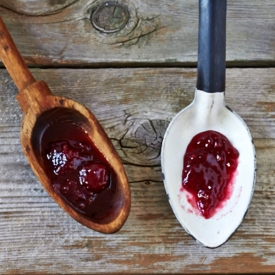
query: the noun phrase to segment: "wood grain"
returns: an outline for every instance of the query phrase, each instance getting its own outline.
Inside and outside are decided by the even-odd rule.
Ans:
[[[178,66],[195,65],[197,58],[198,8],[197,1],[187,0],[176,0],[172,1],[160,0],[117,0],[127,6],[130,14],[130,19],[124,28],[117,32],[106,34],[95,29],[90,22],[91,14],[104,0],[64,0],[60,1],[52,0],[0,0],[0,12],[21,52],[29,64],[42,66],[84,66],[88,67],[107,66]],[[227,28],[227,61],[230,66],[268,66],[275,63],[275,32],[274,21],[275,5],[273,0],[260,1],[256,0],[247,1],[229,0],[228,5]]]
[[[181,227],[174,216],[167,200],[162,181],[160,163],[160,150],[162,138],[168,124],[175,114],[190,103],[193,99],[196,76],[196,70],[175,68],[153,68],[129,69],[32,69],[35,79],[45,79],[54,94],[74,99],[89,108],[96,116],[107,132],[121,157],[130,182],[132,195],[132,206],[130,215],[126,223],[118,233],[111,235],[105,235],[92,231],[76,222],[61,210],[46,193],[34,175],[22,152],[19,137],[22,115],[15,97],[17,91],[6,71],[0,69],[0,270],[0,274],[107,274],[142,274],[157,273],[161,274],[236,273],[273,273],[275,269],[275,221],[274,217],[275,179],[274,157],[275,153],[275,68],[227,69],[227,82],[226,103],[244,119],[251,131],[256,148],[257,158],[257,176],[255,192],[249,211],[241,226],[225,245],[215,249],[207,249],[196,243]]]

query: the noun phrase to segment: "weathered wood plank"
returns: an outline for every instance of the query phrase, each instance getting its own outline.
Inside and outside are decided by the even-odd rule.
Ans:
[[[247,123],[254,138],[257,155],[257,177],[255,193],[248,214],[238,230],[227,243],[216,249],[207,249],[198,244],[181,228],[171,210],[162,184],[160,164],[160,148],[163,135],[169,121],[182,108],[189,104],[193,97],[196,74],[195,69],[147,69],[67,69],[31,70],[37,79],[45,79],[54,93],[75,99],[90,108],[98,118],[113,141],[124,163],[130,182],[132,194],[132,208],[129,218],[121,231],[113,235],[105,235],[94,232],[78,224],[63,212],[52,200],[43,189],[33,174],[21,150],[19,139],[21,116],[19,107],[15,99],[16,89],[5,70],[0,70],[0,263],[0,274],[95,274],[118,273],[122,274],[177,273],[246,273],[274,272],[275,242],[275,221],[274,217],[275,179],[274,157],[275,153],[275,69],[227,69],[227,89],[226,100],[229,106],[242,116]]]
[[[145,65],[161,64],[161,66],[194,64],[197,59],[198,1],[186,0],[164,1],[166,0],[148,1],[119,0],[115,2],[128,7],[130,17],[126,26],[116,33],[104,33],[95,29],[90,22],[91,14],[104,0],[66,0],[60,1],[50,0],[1,0],[0,5],[0,12],[20,50],[29,64],[35,65],[82,66],[108,66]],[[275,6],[273,0],[258,1],[260,0],[242,1],[233,0],[228,2],[227,39],[227,59],[230,65],[258,64],[262,65],[275,64],[275,35],[274,20]]]

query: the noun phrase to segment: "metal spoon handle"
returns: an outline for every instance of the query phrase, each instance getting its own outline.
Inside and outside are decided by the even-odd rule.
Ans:
[[[27,87],[31,84],[35,82],[35,80],[30,71],[25,63],[13,41],[13,40],[8,31],[3,21],[0,16],[0,58],[4,64],[11,77],[15,83],[19,91],[21,91]]]
[[[226,12],[227,0],[199,0],[199,22],[198,53],[198,64],[197,85],[197,89],[208,93],[225,92],[226,53]]]

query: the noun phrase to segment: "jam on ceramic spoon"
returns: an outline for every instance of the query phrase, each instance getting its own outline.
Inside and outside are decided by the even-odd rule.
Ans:
[[[226,62],[226,22],[227,0],[198,0],[199,19],[198,46],[197,80],[194,101],[177,114],[170,123],[167,129],[162,143],[161,160],[164,184],[172,209],[183,228],[200,243],[207,247],[217,247],[226,242],[242,222],[250,204],[254,189],[256,162],[255,151],[251,135],[245,122],[225,104]],[[229,138],[230,142],[238,149],[238,154],[229,143],[221,144],[221,149],[215,148],[213,143],[208,143],[208,139],[202,143],[196,144],[197,136],[188,149],[187,146],[195,135],[208,129],[216,129],[225,136]],[[231,147],[234,154],[232,158],[227,159]],[[184,163],[182,162],[187,148],[187,155]],[[237,163],[237,169],[234,173],[234,167]],[[226,156],[226,159],[219,159]],[[228,167],[227,163],[233,166]],[[201,163],[200,159],[204,159]]]
[[[189,203],[196,205],[201,213],[206,219],[211,218],[219,207],[230,197],[231,189],[238,164],[239,153],[225,136],[218,132],[214,131],[206,131],[200,133],[193,137],[186,150],[184,157],[184,162],[182,174],[182,188],[189,192],[193,196]]]

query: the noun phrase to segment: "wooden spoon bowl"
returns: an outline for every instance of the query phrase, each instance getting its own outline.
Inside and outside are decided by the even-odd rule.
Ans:
[[[129,214],[131,201],[129,185],[126,174],[120,159],[113,145],[94,115],[86,108],[82,105],[72,100],[61,97],[54,96],[45,82],[41,81],[36,82],[19,53],[1,18],[0,19],[0,57],[16,85],[19,91],[17,98],[23,112],[23,118],[21,132],[21,142],[23,150],[34,172],[44,188],[49,194],[59,205],[59,206],[78,222],[96,231],[104,233],[112,233],[118,231],[125,222]],[[41,148],[44,136],[51,124],[56,122],[62,123],[64,122],[81,128],[89,137],[93,144],[105,158],[113,172],[115,184],[111,200],[102,202],[104,206],[98,215],[90,216],[84,214],[79,211],[63,198],[54,188],[43,164]],[[60,132],[61,138],[64,138],[61,130]]]

